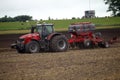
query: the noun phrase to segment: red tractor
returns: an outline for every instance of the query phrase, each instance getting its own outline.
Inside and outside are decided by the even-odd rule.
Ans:
[[[68,43],[67,39],[63,34],[54,32],[54,29],[53,24],[37,24],[37,25],[31,28],[31,33],[24,35],[20,36],[18,40],[17,39],[16,43],[12,44],[11,47],[17,49],[18,52],[21,53],[27,52],[28,53],[36,53],[42,51],[49,51],[60,52],[68,50]]]
[[[102,47],[106,48],[104,47],[109,47],[109,45],[107,41],[106,43],[102,37],[101,38],[101,33],[99,32],[95,33],[95,25],[89,22],[84,22],[80,23],[74,23],[70,25],[68,31],[70,35],[71,33],[71,37],[68,41],[68,42],[71,46],[72,47],[87,48],[94,48],[96,46]]]
[[[69,47],[73,47],[86,48],[93,48],[95,46],[105,47],[109,47],[109,44],[102,39],[104,38],[102,38],[100,33],[94,33],[95,27],[95,25],[91,23],[87,22],[83,22],[81,23],[77,23],[71,24],[68,30],[68,35],[71,35],[70,38],[66,38],[68,37],[60,33],[55,32],[54,29],[53,24],[38,24],[35,26],[31,28],[31,33],[24,35],[20,36],[18,40],[17,39],[16,43],[12,44],[11,47],[17,49],[18,52],[21,53],[27,52],[28,53],[36,53],[42,51],[49,51],[60,52],[67,51]]]

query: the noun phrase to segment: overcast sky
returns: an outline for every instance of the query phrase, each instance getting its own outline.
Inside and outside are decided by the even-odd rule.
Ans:
[[[105,5],[103,0],[0,0],[0,17],[2,17],[6,15],[8,16],[15,17],[13,16],[24,15],[28,15],[33,16],[33,19],[48,19],[49,15],[52,18],[56,19],[56,18],[58,19],[69,18],[69,19],[73,17],[80,17],[84,16],[84,11],[87,10],[92,9],[90,10],[95,10],[96,14],[96,16],[102,17],[104,16],[108,16],[111,14],[106,12],[106,11],[108,7],[108,6]],[[89,4],[90,2],[90,6]]]

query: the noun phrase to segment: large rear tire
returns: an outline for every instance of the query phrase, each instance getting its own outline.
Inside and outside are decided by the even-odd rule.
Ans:
[[[26,52],[31,53],[38,53],[40,49],[39,45],[36,41],[32,41],[28,43],[25,47]]]
[[[67,51],[69,47],[68,44],[67,38],[63,35],[60,35],[53,37],[50,43],[50,47],[51,51],[58,52],[60,52]]]

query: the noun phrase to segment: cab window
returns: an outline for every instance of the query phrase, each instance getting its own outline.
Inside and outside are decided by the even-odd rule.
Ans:
[[[53,32],[53,27],[50,25],[46,26],[46,28],[45,30],[47,31],[45,32],[49,34]]]
[[[42,26],[37,26],[36,31],[37,32],[40,34],[42,33]]]

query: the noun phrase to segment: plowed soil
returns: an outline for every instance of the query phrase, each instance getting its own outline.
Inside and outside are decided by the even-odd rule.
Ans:
[[[0,35],[0,48],[9,48],[11,44],[17,40],[20,35],[24,35],[22,34],[8,34],[6,35]],[[109,40],[114,37],[120,37],[120,28],[116,29],[109,29],[97,30],[94,32],[101,32],[104,39],[108,41]],[[61,32],[61,33],[65,34],[69,34],[66,32]]]
[[[119,41],[116,43],[111,45],[110,48],[105,48],[85,49],[79,50],[73,49],[66,52],[57,52],[53,53],[49,52],[45,52],[30,54],[26,53],[24,54],[20,54],[18,53],[14,50],[9,48],[10,44],[16,40],[21,34],[15,35],[12,34],[8,35],[0,35],[0,80],[120,80],[120,45]],[[98,30],[102,33],[106,40],[108,40],[115,36],[120,37],[120,29],[112,29],[108,30]]]

